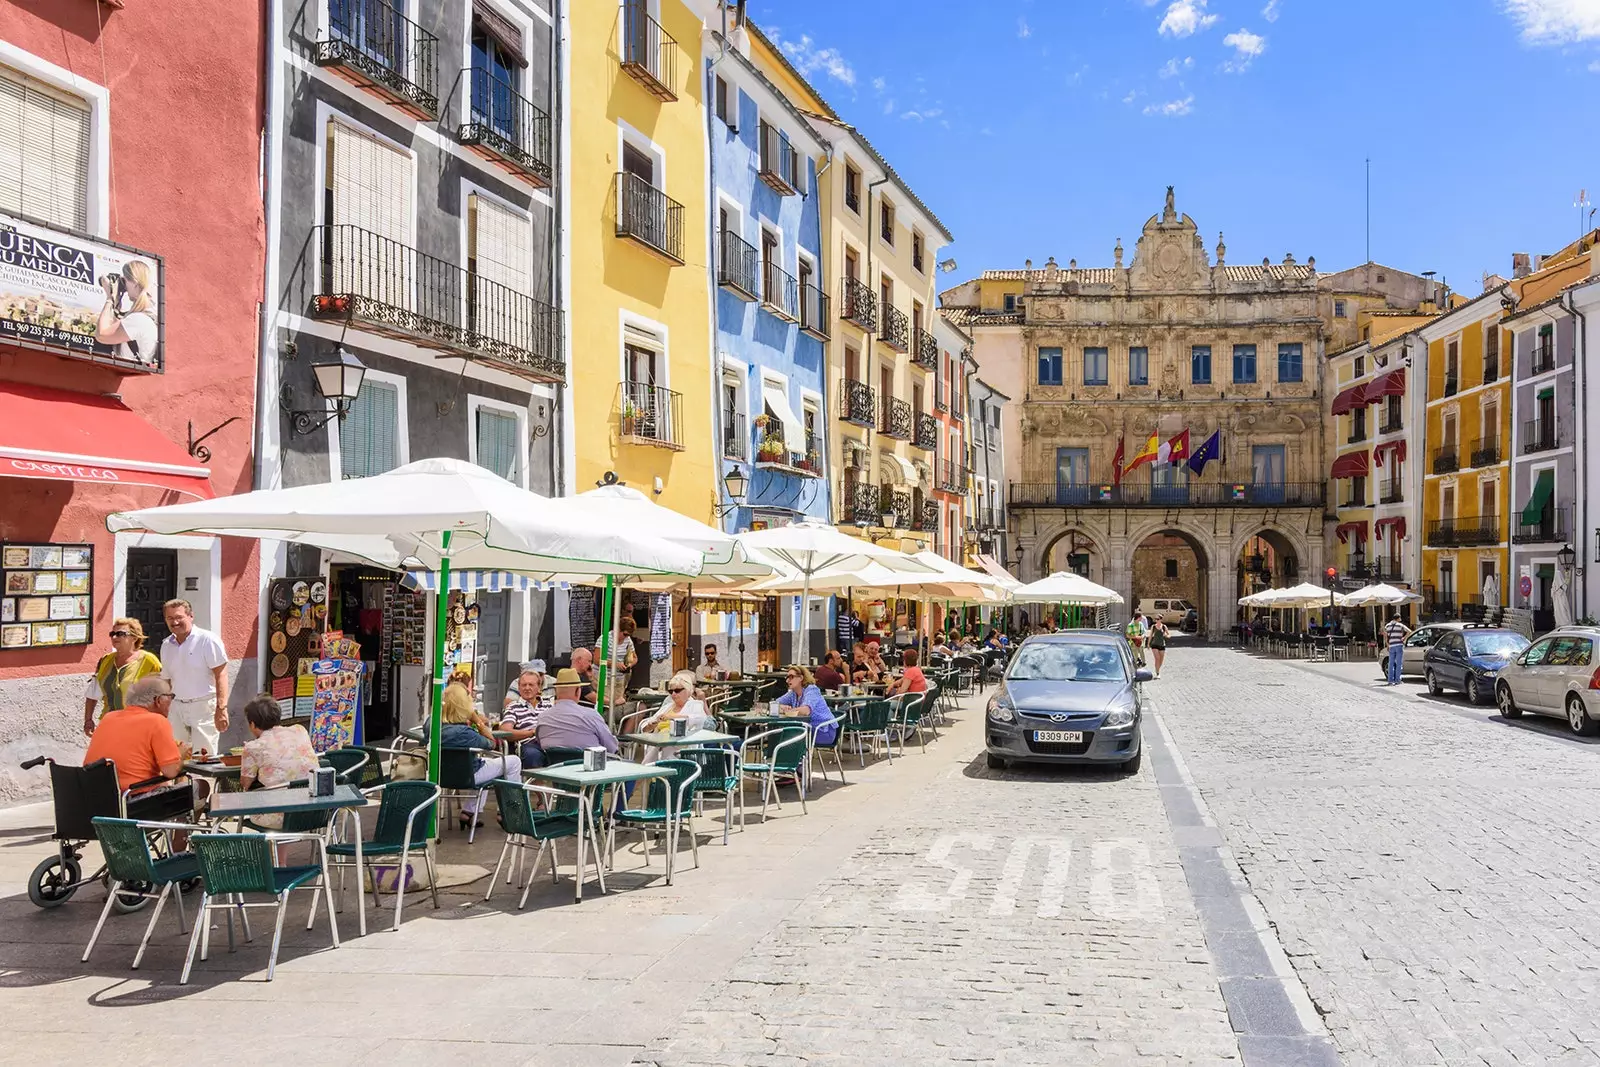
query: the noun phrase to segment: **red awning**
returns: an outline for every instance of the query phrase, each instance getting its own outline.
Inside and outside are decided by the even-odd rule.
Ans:
[[[1334,415],[1346,414],[1364,403],[1364,396],[1365,384],[1350,387],[1340,392],[1332,401],[1331,412]]]
[[[0,476],[150,486],[209,500],[214,495],[209,482],[210,471],[120,401],[109,397],[0,381]]]
[[[1392,450],[1399,461],[1404,462],[1407,457],[1407,444],[1404,439],[1379,443],[1373,450],[1373,462],[1381,466],[1385,453]]]
[[[1370,452],[1363,451],[1342,455],[1333,464],[1330,476],[1335,479],[1366,476],[1370,471]]]
[[[1406,537],[1407,525],[1405,516],[1392,516],[1376,520],[1374,530],[1377,535],[1381,537],[1385,526],[1392,527],[1393,537],[1397,540],[1402,540]]]
[[[1401,368],[1384,375],[1367,383],[1365,390],[1365,403],[1375,403],[1382,398],[1391,395],[1404,395],[1406,390],[1406,369]]]
[[[1352,522],[1340,524],[1335,530],[1340,543],[1347,543],[1350,535],[1354,533],[1357,543],[1365,543],[1368,539],[1367,522]]]

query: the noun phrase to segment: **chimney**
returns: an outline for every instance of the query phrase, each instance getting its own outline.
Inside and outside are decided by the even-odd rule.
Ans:
[[[1513,279],[1519,279],[1524,278],[1531,272],[1530,255],[1524,252],[1513,253]]]

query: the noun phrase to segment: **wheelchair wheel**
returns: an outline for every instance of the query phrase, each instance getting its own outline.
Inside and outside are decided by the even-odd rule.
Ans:
[[[151,891],[152,887],[147,883],[126,883],[117,894],[113,904],[113,910],[121,914],[128,914],[140,911],[151,903],[151,898],[139,895],[139,891]],[[109,890],[109,875],[104,880]]]
[[[78,886],[81,876],[81,869],[76,859],[68,858],[64,860],[59,854],[41,861],[33,871],[28,882],[28,895],[31,902],[38,907],[48,909],[57,907],[72,897]]]

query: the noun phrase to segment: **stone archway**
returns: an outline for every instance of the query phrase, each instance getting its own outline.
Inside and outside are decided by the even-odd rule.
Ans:
[[[1098,584],[1107,584],[1105,580],[1109,553],[1107,544],[1099,534],[1084,526],[1073,525],[1058,528],[1039,538],[1039,548],[1036,556],[1037,576],[1042,577],[1056,571],[1073,571]]]
[[[1249,612],[1236,604],[1239,598],[1268,588],[1288,586],[1319,579],[1308,570],[1314,563],[1306,557],[1303,545],[1297,544],[1290,532],[1269,526],[1259,526],[1236,542],[1232,556],[1234,619],[1243,620]]]
[[[1128,604],[1130,614],[1144,600],[1181,598],[1195,607],[1204,628],[1211,617],[1212,571],[1211,547],[1201,536],[1176,526],[1166,526],[1144,534],[1139,540],[1129,539],[1129,566],[1131,583]]]

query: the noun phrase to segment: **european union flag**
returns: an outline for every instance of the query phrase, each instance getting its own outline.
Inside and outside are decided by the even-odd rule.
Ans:
[[[1222,442],[1220,428],[1204,441],[1199,447],[1195,449],[1188,461],[1189,469],[1198,475],[1202,473],[1205,465],[1214,460],[1220,460],[1222,456]]]

